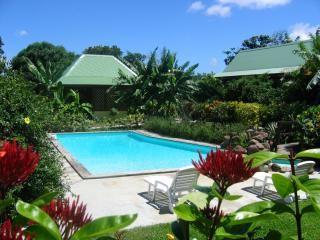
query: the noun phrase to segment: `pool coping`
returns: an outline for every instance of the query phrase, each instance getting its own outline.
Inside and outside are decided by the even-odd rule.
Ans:
[[[179,168],[162,169],[156,170],[147,170],[131,172],[123,172],[112,174],[104,174],[94,175],[89,172],[86,167],[74,158],[71,153],[68,152],[58,141],[55,136],[55,134],[72,134],[95,133],[118,132],[133,132],[137,134],[143,135],[148,137],[162,139],[171,141],[197,145],[211,147],[216,148],[220,148],[220,146],[215,144],[211,144],[203,142],[178,138],[172,138],[164,136],[144,130],[113,130],[109,131],[102,131],[80,132],[70,132],[52,133],[48,133],[48,137],[53,145],[70,165],[75,171],[83,180],[88,179],[97,179],[118,177],[122,177],[153,174],[169,173],[176,172]]]

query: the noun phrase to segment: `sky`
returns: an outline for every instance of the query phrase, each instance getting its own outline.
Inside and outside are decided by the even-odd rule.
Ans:
[[[243,40],[257,34],[272,34],[278,31],[288,31],[293,38],[300,36],[302,40],[308,38],[309,32],[314,33],[320,25],[320,0],[203,0],[199,1],[187,0],[50,0],[0,0],[0,35],[5,44],[4,49],[6,55],[9,60],[31,43],[38,41],[47,41],[56,45],[62,45],[68,50],[80,54],[86,47],[96,45],[117,45],[124,51],[138,52],[149,55],[152,49],[165,47],[177,53],[180,64],[189,61],[193,64],[199,63],[198,72],[221,72],[225,68],[223,51],[232,47],[239,47]]]

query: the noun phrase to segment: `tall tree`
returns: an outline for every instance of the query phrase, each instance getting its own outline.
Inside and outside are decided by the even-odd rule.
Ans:
[[[227,65],[233,60],[237,53],[241,50],[253,49],[258,48],[270,46],[283,44],[292,42],[292,40],[289,36],[289,34],[285,31],[281,31],[269,36],[271,35],[259,35],[253,36],[248,39],[243,40],[243,41],[240,48],[236,48],[234,47],[224,51],[225,55],[226,53],[226,57],[224,60],[225,64]]]
[[[12,60],[12,68],[21,72],[26,79],[32,81],[37,82],[35,75],[30,72],[29,65],[25,58],[27,58],[36,65],[39,61],[48,70],[49,66],[55,69],[61,69],[61,73],[65,69],[75,60],[76,56],[74,53],[67,51],[63,46],[57,46],[47,42],[36,42],[31,44],[24,49],[19,52]]]
[[[136,53],[128,51],[127,51],[126,55],[122,58],[131,65],[136,68],[136,67],[140,62],[144,62],[146,59],[146,55],[140,53]]]
[[[198,65],[198,64],[190,66],[190,62],[187,62],[182,65],[178,65],[176,54],[164,48],[159,60],[157,57],[157,49],[155,49],[146,63],[140,61],[137,65],[138,76],[134,77],[129,77],[120,72],[119,85],[128,84],[132,86],[126,92],[120,91],[118,101],[126,103],[133,109],[136,111],[145,113],[151,115],[172,116],[176,115],[179,111],[183,101],[191,100],[195,89],[195,85],[193,80],[194,72]]]
[[[82,52],[85,54],[89,54],[106,55],[110,55],[114,56],[118,58],[121,58],[123,53],[120,48],[115,45],[109,46],[97,45],[99,46],[91,46],[87,48]]]
[[[4,55],[4,51],[2,47],[3,47],[4,44],[0,35],[0,74],[4,72],[6,65],[6,59]]]

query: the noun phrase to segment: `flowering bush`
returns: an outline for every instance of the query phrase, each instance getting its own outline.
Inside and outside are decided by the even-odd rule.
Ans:
[[[194,192],[181,199],[180,203],[176,206],[174,210],[178,217],[186,221],[195,222],[201,232],[207,235],[207,239],[210,240],[214,238],[214,237],[227,238],[228,234],[226,228],[225,229],[228,217],[222,212],[221,207],[223,200],[236,200],[241,196],[234,195],[230,195],[227,190],[233,184],[247,180],[256,172],[256,169],[252,167],[253,160],[245,161],[241,153],[236,152],[229,150],[219,150],[218,148],[216,152],[212,151],[207,154],[206,158],[204,158],[199,154],[200,158],[199,161],[193,161],[193,164],[200,173],[214,180],[212,187],[196,187],[200,192]],[[217,198],[217,204],[212,208],[211,201],[215,198]]]
[[[0,157],[0,199],[5,198],[6,193],[9,189],[22,183],[26,181],[29,176],[34,172],[37,165],[39,161],[39,155],[35,152],[33,150],[30,146],[26,149],[25,149],[18,145],[16,141],[10,142],[6,141],[3,146],[3,147],[0,151],[1,152]]]

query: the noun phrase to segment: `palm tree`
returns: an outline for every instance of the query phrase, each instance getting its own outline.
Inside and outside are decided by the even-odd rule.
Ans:
[[[54,65],[49,61],[45,64],[38,60],[36,64],[32,62],[29,58],[25,57],[25,62],[26,60],[28,70],[32,73],[40,90],[44,92],[47,95],[53,95],[53,90],[57,87],[58,81],[59,78],[63,71],[64,70],[60,67]]]
[[[320,28],[319,28],[316,33],[315,35],[310,35],[312,43],[312,45],[311,49],[307,48],[303,41],[299,43],[299,48],[295,53],[297,54],[305,60],[305,63],[303,67],[303,70],[308,76],[312,76],[312,78],[309,82],[306,89],[310,90],[320,83]]]
[[[116,101],[127,103],[134,110],[152,115],[171,116],[177,115],[183,102],[192,100],[193,94],[195,90],[196,86],[193,80],[194,70],[197,68],[198,64],[190,66],[189,61],[179,66],[177,59],[176,54],[171,52],[167,49],[163,49],[160,59],[157,59],[157,48],[151,54],[146,64],[141,61],[136,64],[136,68],[138,73],[137,77],[129,77],[121,72],[119,74],[119,85],[115,88],[117,88],[121,85],[131,85],[127,92],[118,91],[119,98]]]

